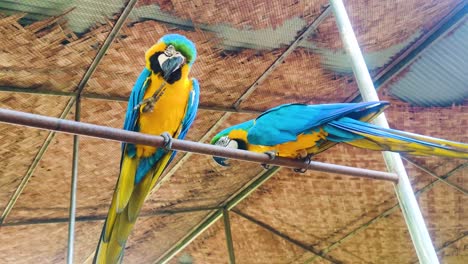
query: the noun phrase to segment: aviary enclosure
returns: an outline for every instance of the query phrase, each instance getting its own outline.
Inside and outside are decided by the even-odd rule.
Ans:
[[[118,129],[122,127],[128,96],[144,64],[144,52],[166,33],[184,34],[196,44],[199,56],[190,74],[200,81],[200,109],[187,139],[205,144],[221,129],[255,117],[259,113],[278,104],[297,102],[311,104],[360,101],[375,97],[392,103],[385,113],[392,128],[468,143],[467,76],[465,72],[468,66],[466,1],[379,1],[292,1],[110,1],[24,1],[17,3],[0,0],[0,108],[95,124]],[[339,145],[313,158],[317,162],[382,172],[388,181],[339,174],[332,170],[322,171],[310,170],[302,175],[282,166],[265,170],[257,163],[233,160],[230,168],[219,167],[209,156],[180,151],[146,202],[125,249],[124,263],[415,263],[466,263],[468,254],[467,163],[461,159],[403,156],[404,168],[409,176],[408,180],[387,170],[381,153]],[[0,258],[3,263],[91,263],[119,172],[120,142],[79,136],[0,123],[0,198]],[[13,121],[11,112],[1,110],[1,119]],[[257,154],[250,157],[259,162],[267,161],[266,155]],[[365,67],[357,43],[364,56]]]

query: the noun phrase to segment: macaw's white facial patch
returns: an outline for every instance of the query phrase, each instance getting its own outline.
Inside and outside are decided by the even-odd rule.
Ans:
[[[215,144],[215,145],[230,148],[237,149],[238,147],[238,142],[236,140],[232,140],[227,136],[222,136]]]
[[[226,147],[228,148],[237,149],[238,149],[238,144],[236,140],[230,140],[227,145]]]

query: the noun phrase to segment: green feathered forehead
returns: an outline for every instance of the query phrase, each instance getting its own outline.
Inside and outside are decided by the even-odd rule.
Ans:
[[[177,34],[168,34],[161,38],[162,43],[163,42],[167,45],[173,45],[176,50],[182,53],[182,55],[186,58],[189,65],[192,65],[196,59],[197,53],[194,43],[184,36]]]
[[[210,140],[210,144],[214,144],[222,137],[228,135],[230,130],[229,131],[225,130],[222,131],[213,137],[211,141]]]
[[[211,144],[215,144],[221,137],[229,135],[229,133],[233,130],[243,130],[248,131],[254,124],[254,120],[251,120],[244,122],[234,126],[227,128],[223,130],[213,137],[211,141],[210,142]]]

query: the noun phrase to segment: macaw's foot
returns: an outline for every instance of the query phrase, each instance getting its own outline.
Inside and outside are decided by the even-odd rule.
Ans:
[[[167,132],[162,133],[161,135],[164,139],[164,143],[163,148],[167,150],[171,150],[172,146],[172,144],[173,140],[171,135]]]
[[[304,163],[310,164],[312,157],[312,155],[308,154],[310,155],[308,155],[303,159]],[[294,171],[295,172],[301,173],[305,173],[307,170],[308,169],[300,168],[295,168]]]
[[[276,156],[277,153],[273,151],[268,151],[263,153],[268,155],[270,160],[274,160]],[[261,164],[263,168],[267,170],[271,168],[271,165],[267,164]]]
[[[135,106],[133,110],[138,111],[139,111],[140,107],[143,106],[142,112],[145,113],[149,112],[153,112],[154,109],[155,99],[154,97],[150,97],[146,99],[145,99],[139,103],[139,104]]]
[[[155,102],[151,101],[146,104],[145,105],[142,110],[142,112],[146,113],[149,112],[153,112],[154,108],[154,103]]]

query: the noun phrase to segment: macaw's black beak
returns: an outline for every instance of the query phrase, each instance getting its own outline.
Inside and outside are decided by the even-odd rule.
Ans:
[[[214,156],[213,159],[220,165],[225,167],[229,167],[231,165],[225,161],[229,160],[227,158],[219,157]]]
[[[179,55],[180,56],[175,55],[175,56],[170,57],[165,60],[164,61],[160,66],[164,76],[166,80],[168,79],[170,75],[179,69],[183,64],[185,60],[183,56]]]

